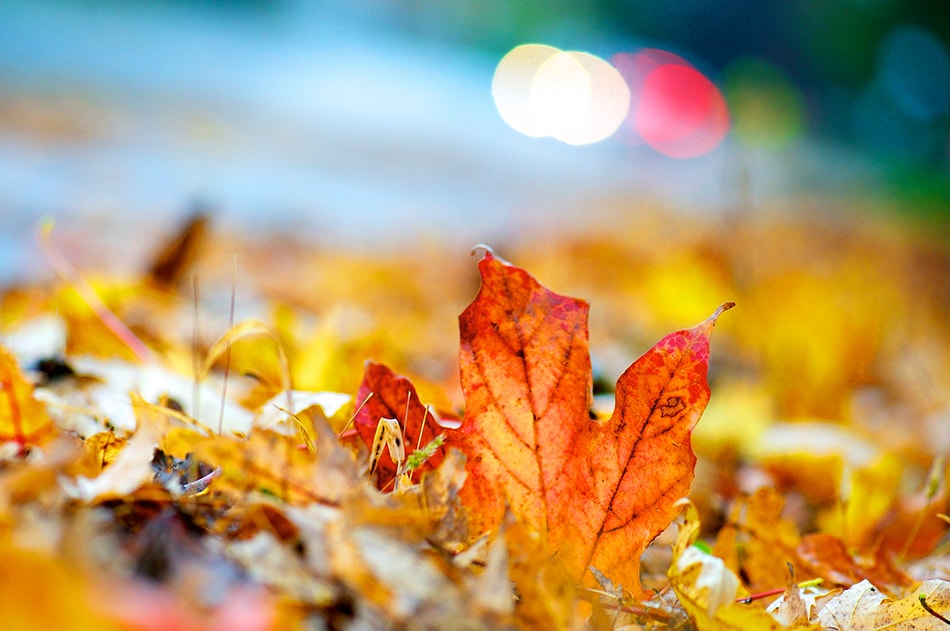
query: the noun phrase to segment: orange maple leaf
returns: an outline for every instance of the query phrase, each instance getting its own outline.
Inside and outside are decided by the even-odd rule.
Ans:
[[[459,444],[467,454],[470,477],[462,496],[482,517],[485,528],[499,523],[506,503],[541,533],[571,571],[580,578],[591,564],[640,597],[639,558],[644,549],[677,515],[676,501],[689,493],[695,462],[689,437],[708,400],[707,371],[710,333],[720,313],[734,305],[728,302],[695,328],[669,334],[627,369],[617,382],[615,411],[609,421],[593,422],[589,415],[592,376],[588,349],[587,302],[549,292],[526,272],[487,252],[479,264],[483,284],[476,298],[460,317],[460,379],[467,404]]]

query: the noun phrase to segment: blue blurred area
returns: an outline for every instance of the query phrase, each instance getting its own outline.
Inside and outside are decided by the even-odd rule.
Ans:
[[[40,216],[55,216],[62,226],[88,226],[119,237],[129,261],[142,258],[142,238],[169,230],[196,202],[216,208],[218,225],[254,232],[283,232],[325,243],[409,248],[416,239],[498,243],[520,231],[552,232],[611,222],[640,205],[655,202],[694,212],[721,211],[752,192],[760,198],[873,185],[895,172],[907,174],[938,197],[946,190],[950,120],[947,24],[926,13],[931,4],[883,0],[683,2],[450,0],[317,2],[303,0],[136,2],[5,0],[0,4],[0,239],[0,282],[29,273],[32,233]],[[703,157],[679,161],[609,141],[583,148],[523,137],[501,123],[490,97],[494,66],[509,48],[531,40],[605,55],[649,45],[674,50],[717,79],[738,59],[764,59],[787,73],[805,105],[805,135],[776,152],[732,142]],[[137,226],[136,238],[124,238],[130,224]]]

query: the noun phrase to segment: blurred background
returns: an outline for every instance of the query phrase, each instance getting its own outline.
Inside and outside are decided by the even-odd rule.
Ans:
[[[376,0],[313,2],[297,0],[198,1],[4,0],[0,4],[0,282],[35,273],[33,235],[42,216],[108,240],[111,258],[127,263],[141,260],[142,240],[168,233],[196,208],[211,212],[217,226],[250,234],[286,234],[313,243],[403,250],[422,240],[468,247],[479,241],[497,243],[513,235],[608,227],[647,206],[682,213],[764,212],[771,207],[792,207],[814,196],[877,200],[872,206],[933,219],[947,215],[950,186],[950,26],[945,8],[923,0],[632,1]],[[544,91],[523,67],[504,86],[495,75],[501,61],[514,47],[530,43],[589,53],[619,71],[628,94],[623,119],[593,142],[529,136],[503,114],[512,108],[530,116],[545,94],[563,107],[585,107],[599,121],[596,85],[585,104],[569,103],[579,84]],[[574,58],[561,56],[562,72],[587,85],[593,79]]]
[[[855,547],[891,537],[891,549],[907,551],[923,505],[930,518],[911,552],[924,555],[944,536],[950,492],[927,498],[919,493],[950,452],[950,206],[950,20],[939,3],[916,0],[599,0],[425,0],[271,1],[0,0],[0,288],[0,328],[24,319],[47,302],[29,281],[53,276],[35,238],[42,218],[55,219],[53,246],[97,287],[106,302],[144,341],[191,366],[199,327],[207,349],[234,322],[253,315],[275,325],[289,357],[294,385],[305,390],[356,393],[366,358],[377,359],[422,384],[422,399],[458,409],[457,315],[477,292],[478,277],[469,250],[482,241],[559,293],[588,299],[595,383],[607,400],[616,376],[662,335],[700,321],[727,299],[738,305],[717,323],[710,377],[714,396],[693,438],[701,462],[694,495],[707,499],[703,521],[715,527],[729,498],[767,483],[805,498],[801,529],[839,533]],[[67,290],[50,297],[49,308],[71,322],[68,352],[106,352],[88,343],[101,325]],[[170,246],[187,218],[199,212],[209,216],[214,239],[178,249]],[[270,363],[253,344],[232,366],[257,374],[278,363],[269,339]]]

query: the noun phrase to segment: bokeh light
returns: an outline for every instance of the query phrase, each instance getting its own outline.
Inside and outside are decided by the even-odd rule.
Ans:
[[[778,149],[784,147],[803,133],[805,122],[805,106],[802,94],[791,78],[776,66],[762,59],[745,57],[732,62],[725,70],[725,92],[733,123],[732,132],[735,138],[745,146]]]
[[[614,67],[594,55],[536,44],[526,44],[515,48],[506,55],[497,66],[492,85],[492,95],[499,113],[504,121],[515,130],[532,137],[552,137],[572,145],[592,144],[610,137],[622,123],[628,111],[630,96],[626,83]]]
[[[547,135],[560,138],[564,130],[573,122],[583,118],[591,100],[591,78],[585,68],[570,53],[559,52],[544,61],[536,70],[530,83],[529,96],[529,109]]]
[[[667,51],[652,49],[644,49],[635,53],[621,53],[614,56],[612,62],[627,82],[631,92],[631,101],[624,129],[616,138],[629,144],[646,143],[659,152],[674,158],[690,158],[710,152],[722,142],[730,128],[730,118],[725,99],[715,84],[683,58]]]
[[[729,128],[729,118],[725,101],[718,89],[711,81],[695,69],[673,64],[660,66],[646,78],[636,118],[637,129],[652,147],[671,157],[683,158],[697,156],[711,151],[723,140]]]
[[[898,160],[922,163],[939,158],[945,152],[943,137],[947,132],[947,119],[950,114],[950,52],[945,44],[929,31],[917,26],[898,26],[882,41],[878,49],[876,73],[853,102],[851,123],[854,135],[862,144],[880,154]]]
[[[585,71],[589,79],[590,92],[586,111],[572,119],[567,119],[566,123],[555,136],[569,144],[581,145],[599,141],[610,137],[621,125],[627,113],[630,100],[630,92],[625,82],[616,69],[604,60],[589,53],[577,52],[568,53]]]
[[[923,121],[931,121],[950,112],[950,53],[945,45],[930,32],[915,26],[904,26],[891,32],[881,46],[879,61],[879,76],[889,95],[900,109],[909,117]]]
[[[533,137],[543,137],[547,135],[542,119],[532,111],[531,100],[531,89],[534,78],[539,68],[550,58],[558,54],[560,50],[554,47],[540,44],[525,44],[515,48],[505,55],[496,68],[492,85],[492,94],[497,110],[507,125],[523,134]]]

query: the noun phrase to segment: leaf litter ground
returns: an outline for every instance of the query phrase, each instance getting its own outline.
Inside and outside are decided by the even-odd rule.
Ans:
[[[148,273],[132,282],[78,275],[47,241],[60,281],[6,290],[3,297],[0,422],[4,453],[0,481],[1,608],[6,628],[622,628],[928,628],[940,628],[947,611],[947,425],[949,396],[946,301],[950,257],[940,245],[892,226],[842,225],[771,220],[731,226],[727,244],[719,227],[666,219],[647,228],[677,237],[662,243],[581,234],[551,254],[513,246],[520,268],[485,250],[475,278],[465,257],[438,251],[391,261],[282,245],[281,251],[209,237],[204,221],[194,223],[155,257]],[[730,297],[741,304],[718,328],[710,365],[711,310]],[[550,292],[524,269],[591,298],[593,304]],[[480,286],[460,325],[460,353],[453,358],[451,323]]]

